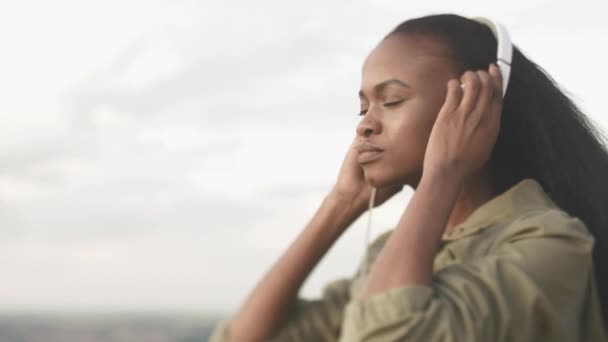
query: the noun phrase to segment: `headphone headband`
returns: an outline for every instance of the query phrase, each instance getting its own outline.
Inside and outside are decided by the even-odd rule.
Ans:
[[[497,64],[501,72],[503,80],[503,96],[505,95],[508,84],[511,68],[513,46],[507,29],[501,24],[499,22],[488,17],[470,17],[469,19],[480,23],[490,28],[497,41]]]

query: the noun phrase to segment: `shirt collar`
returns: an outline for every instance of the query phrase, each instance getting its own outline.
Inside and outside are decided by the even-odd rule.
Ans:
[[[459,239],[476,233],[483,229],[492,225],[507,217],[524,210],[552,207],[558,207],[556,205],[538,182],[531,178],[525,178],[497,196],[488,201],[479,207],[461,223],[455,226],[450,233],[445,233],[442,237],[442,241],[450,241]]]

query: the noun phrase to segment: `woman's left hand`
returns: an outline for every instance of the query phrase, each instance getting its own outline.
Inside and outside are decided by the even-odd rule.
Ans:
[[[461,89],[459,81],[452,78],[447,84],[447,96],[431,131],[425,154],[423,168],[423,175],[437,171],[450,177],[457,177],[457,181],[463,181],[485,164],[489,159],[497,138],[500,127],[500,120],[502,109],[502,78],[499,68],[492,63],[488,73],[484,70],[474,71],[466,71],[460,80],[465,86],[465,90]]]

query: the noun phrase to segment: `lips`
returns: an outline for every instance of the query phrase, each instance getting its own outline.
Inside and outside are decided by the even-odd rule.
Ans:
[[[360,164],[367,163],[371,162],[377,159],[382,155],[382,151],[365,151],[358,154],[358,161]]]
[[[359,152],[358,159],[359,164],[370,162],[379,158],[382,154],[383,150],[372,144],[368,142],[363,142],[356,146],[356,148]]]
[[[356,146],[356,148],[359,152],[359,154],[363,153],[364,152],[382,152],[383,150],[372,144],[368,142],[362,142]]]

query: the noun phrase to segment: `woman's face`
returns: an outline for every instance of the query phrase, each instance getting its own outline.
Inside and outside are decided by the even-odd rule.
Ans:
[[[358,142],[366,141],[383,150],[379,157],[367,163],[361,163],[367,182],[376,187],[396,185],[409,185],[415,188],[420,180],[425,150],[432,127],[447,94],[447,83],[450,78],[459,78],[441,44],[433,39],[399,35],[391,35],[380,43],[369,55],[363,64],[360,96],[362,116],[357,129]]]

